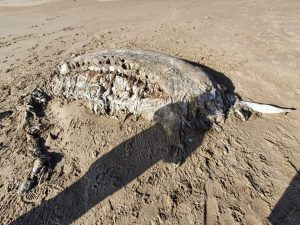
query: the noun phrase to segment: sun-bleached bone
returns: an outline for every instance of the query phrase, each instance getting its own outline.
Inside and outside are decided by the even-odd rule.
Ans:
[[[272,105],[259,103],[244,101],[240,101],[241,106],[245,106],[249,108],[254,111],[262,113],[271,114],[283,113],[287,113],[291,112],[296,109],[294,108],[283,108],[278,106],[274,106]]]

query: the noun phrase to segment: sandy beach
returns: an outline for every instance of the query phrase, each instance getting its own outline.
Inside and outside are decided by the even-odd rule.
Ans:
[[[281,1],[259,0],[248,1],[234,0],[225,1],[191,0],[140,1],[134,0],[97,1],[88,0],[44,1],[0,1],[0,200],[0,224],[161,224],[250,225],[281,224],[300,225],[300,100],[300,38],[300,2],[296,0]],[[31,171],[33,159],[29,153],[26,138],[21,128],[22,114],[20,103],[40,82],[48,80],[59,63],[72,56],[107,49],[136,49],[157,51],[188,61],[201,67],[219,83],[223,83],[234,92],[246,100],[298,109],[290,113],[269,115],[254,113],[246,123],[230,116],[219,130],[210,130],[201,137],[201,141],[181,166],[175,169],[173,164],[163,160],[166,147],[164,135],[160,127],[143,119],[100,116],[94,114],[82,104],[65,100],[54,100],[47,108],[46,113],[49,125],[45,138],[49,151],[55,153],[57,162],[51,176],[24,195],[18,195],[18,188]],[[88,190],[86,185],[94,179],[102,181],[97,183],[99,192],[95,193]]]

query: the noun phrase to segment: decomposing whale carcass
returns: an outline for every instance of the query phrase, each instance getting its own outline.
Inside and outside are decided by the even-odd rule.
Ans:
[[[184,61],[159,53],[150,51],[128,50],[112,50],[78,56],[64,62],[59,65],[59,74],[53,78],[49,93],[54,96],[63,96],[70,99],[86,99],[95,113],[112,115],[118,112],[137,114],[141,115],[146,119],[153,120],[156,111],[166,105],[178,102],[185,117],[188,113],[188,107],[190,102],[195,102],[198,108],[202,110],[206,108],[205,103],[214,104],[215,108],[210,110],[209,113],[223,115],[223,104],[221,96],[215,84],[208,75],[199,68],[195,67]]]
[[[135,50],[110,50],[75,56],[61,63],[48,81],[43,83],[30,94],[25,105],[24,128],[27,134],[33,154],[37,159],[33,169],[30,175],[20,188],[20,194],[28,191],[41,176],[51,167],[50,158],[40,141],[41,124],[38,111],[43,109],[51,98],[62,97],[71,100],[85,100],[92,110],[97,114],[113,115],[120,113],[140,115],[148,120],[153,120],[162,125],[171,144],[183,150],[183,128],[185,124],[204,124],[212,126],[223,122],[229,107],[233,104],[226,95],[222,89],[213,81],[211,77],[200,68],[192,65],[182,60],[158,52]],[[240,106],[235,108],[239,110]]]

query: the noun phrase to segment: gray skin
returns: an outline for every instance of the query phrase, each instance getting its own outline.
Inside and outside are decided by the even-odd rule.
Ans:
[[[34,156],[41,160],[34,167],[30,176],[21,187],[20,193],[26,193],[33,185],[28,185],[34,177],[39,175],[41,171],[46,171],[48,154],[35,140],[39,139],[42,125],[36,112],[36,108],[43,108],[49,99],[57,97],[63,97],[71,100],[84,99],[96,114],[114,115],[121,113],[139,115],[148,120],[152,120],[162,125],[171,145],[177,147],[180,151],[184,151],[183,138],[184,126],[198,124],[214,125],[223,122],[225,117],[225,108],[222,97],[222,91],[204,71],[182,60],[164,54],[151,51],[131,50],[109,50],[76,56],[60,63],[49,81],[33,91],[25,105],[24,129],[29,136],[28,140],[32,141],[38,147],[31,147]]]

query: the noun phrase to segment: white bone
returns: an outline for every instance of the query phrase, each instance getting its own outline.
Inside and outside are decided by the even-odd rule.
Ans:
[[[258,103],[251,102],[245,101],[240,101],[240,102],[242,106],[244,105],[253,110],[254,111],[262,113],[272,114],[281,113],[287,113],[292,111],[296,109],[291,108],[287,108],[277,107],[271,105]]]

